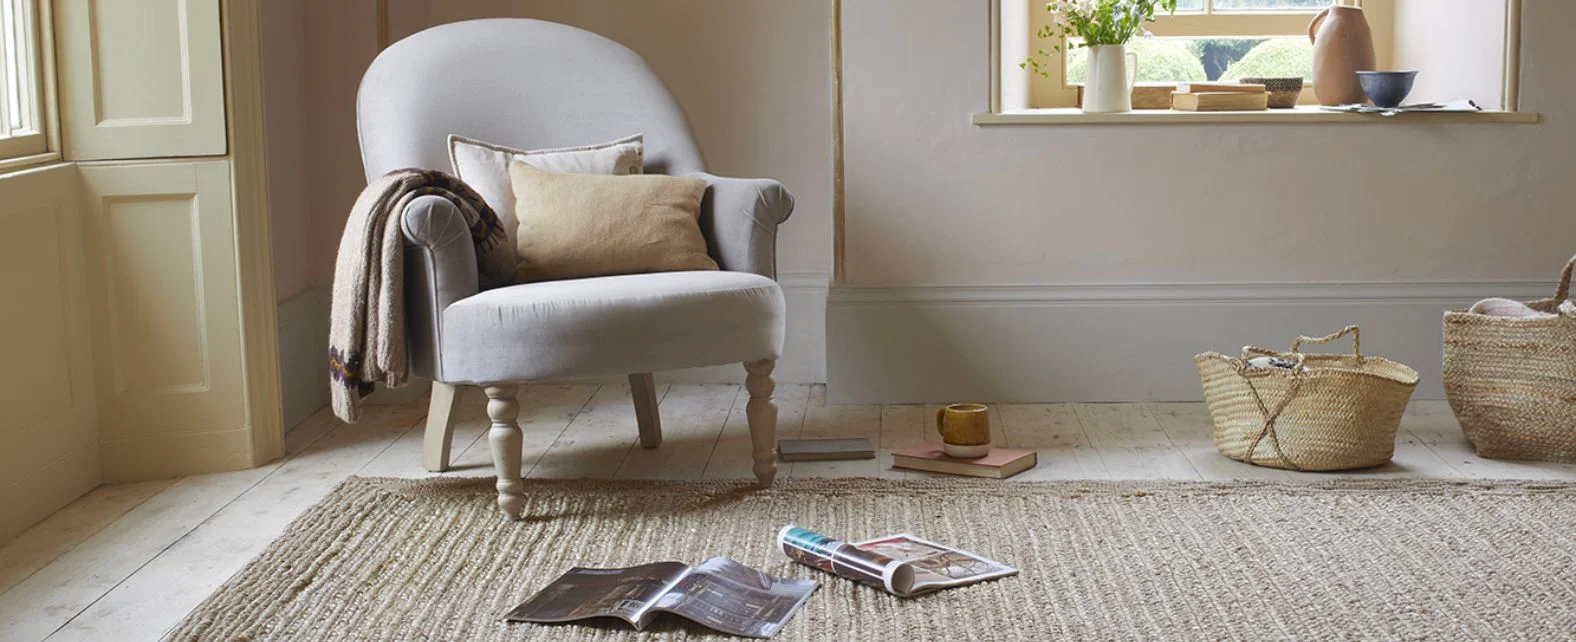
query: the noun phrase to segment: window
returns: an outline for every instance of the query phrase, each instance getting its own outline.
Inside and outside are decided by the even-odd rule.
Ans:
[[[44,124],[40,32],[37,0],[0,0],[0,160],[43,153],[48,149]]]
[[[1135,39],[1128,47],[1137,55],[1139,83],[1173,83],[1187,81],[1232,81],[1243,77],[1300,75],[1311,80],[1312,46],[1307,34],[1310,22],[1317,13],[1330,4],[1330,0],[1179,0],[1176,14],[1159,16],[1149,27],[1154,36]],[[1086,72],[1086,49],[1068,47],[1065,54],[1047,64],[1048,78],[1034,74],[1029,80],[1029,108],[1073,107],[1077,101],[1078,89]],[[1374,32],[1379,68],[1389,68],[1392,58],[1393,0],[1346,0],[1346,4],[1363,6]],[[1033,36],[1050,21],[1042,1],[1029,0],[1026,27],[1033,49],[1051,49]],[[1301,95],[1304,103],[1315,101],[1311,88]]]

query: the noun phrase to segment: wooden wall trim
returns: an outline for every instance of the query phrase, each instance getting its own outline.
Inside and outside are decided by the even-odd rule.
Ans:
[[[1503,80],[1502,105],[1503,111],[1520,111],[1519,89],[1522,11],[1522,0],[1507,0],[1506,15],[1506,27]]]
[[[832,149],[833,171],[833,276],[834,284],[843,284],[846,280],[845,237],[845,194],[843,72],[842,41],[842,0],[832,0],[831,44],[832,50]]]
[[[247,414],[251,441],[250,464],[255,467],[284,455],[284,431],[278,360],[277,309],[269,216],[266,131],[263,109],[263,83],[261,63],[260,0],[226,0],[223,13],[229,134],[241,316],[241,328],[245,365]]]
[[[375,0],[375,19],[377,31],[376,40],[378,49],[380,52],[389,46],[391,37],[390,32],[389,11],[388,0]]]

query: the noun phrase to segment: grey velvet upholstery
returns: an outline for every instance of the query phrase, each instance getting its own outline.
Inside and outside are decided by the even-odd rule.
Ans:
[[[357,101],[357,123],[365,172],[369,179],[398,168],[419,167],[450,171],[446,138],[452,133],[525,150],[601,143],[637,133],[645,134],[645,172],[700,176],[709,182],[700,222],[710,253],[724,271],[749,274],[692,273],[635,275],[553,283],[515,285],[479,294],[474,249],[458,210],[438,197],[417,198],[402,214],[402,229],[406,239],[406,319],[413,373],[443,382],[483,384],[524,382],[546,378],[642,372],[778,358],[783,340],[783,297],[775,282],[775,228],[791,214],[794,199],[780,183],[766,179],[732,179],[710,175],[677,102],[639,56],[605,37],[564,25],[525,19],[488,19],[441,25],[398,41],[377,57],[363,78]]]
[[[679,105],[639,55],[607,38],[569,26],[527,19],[487,19],[446,24],[423,31],[393,44],[376,58],[364,76],[358,96],[358,124],[364,167],[368,180],[402,167],[448,168],[447,136],[455,134],[520,149],[544,149],[599,143],[638,133],[645,134],[647,173],[686,174],[707,169]]]
[[[461,213],[450,201],[438,196],[422,196],[412,201],[403,214],[402,230],[406,238],[405,263],[406,328],[411,348],[410,354],[412,371],[419,375],[441,381],[446,381],[439,357],[442,348],[440,337],[442,311],[455,302],[477,294],[479,278],[474,245]]]
[[[454,303],[444,311],[441,342],[444,382],[482,384],[498,381],[567,379],[662,371],[704,364],[720,364],[776,358],[783,342],[784,298],[773,280],[747,272],[691,271],[603,277],[516,285],[493,289]]]
[[[777,226],[786,219],[793,210],[794,200],[786,188],[775,180],[725,178],[703,173],[694,174],[708,181],[708,190],[702,204],[701,226],[708,243],[710,253],[723,270],[752,272],[769,278],[775,278],[775,246]]]

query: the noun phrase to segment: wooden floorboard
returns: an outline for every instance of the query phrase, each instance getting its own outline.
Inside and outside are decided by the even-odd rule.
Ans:
[[[175,478],[142,482],[100,486],[22,534],[0,549],[0,594],[4,593],[43,567],[70,551],[142,503],[158,495],[176,482]]]
[[[275,466],[242,493],[211,511],[206,519],[163,546],[158,553],[47,639],[54,640],[154,640],[162,636],[214,589],[277,537],[292,520],[384,451],[402,435],[419,424],[424,414],[420,408],[372,407],[360,424],[338,427],[299,454]]]
[[[365,420],[347,427],[324,409],[286,434],[287,458],[254,470],[100,487],[0,548],[0,640],[156,640],[278,535],[289,522],[351,475],[427,477],[419,462],[425,406],[369,406]],[[1035,450],[1040,464],[1014,481],[1102,479],[1252,480],[1304,482],[1344,478],[1403,478],[1576,480],[1576,465],[1478,459],[1444,402],[1414,402],[1404,417],[1393,461],[1376,469],[1338,473],[1304,473],[1256,467],[1227,459],[1215,452],[1208,413],[1201,404],[1000,404],[991,417],[996,444]],[[521,473],[531,477],[751,479],[751,444],[744,408],[748,395],[736,385],[676,384],[658,387],[665,441],[657,450],[640,449],[628,385],[527,385],[519,394],[525,447]],[[867,461],[779,463],[780,477],[860,476],[921,479],[938,475],[890,468],[890,451],[937,437],[934,422],[939,405],[827,405],[824,385],[779,385],[777,437],[866,437],[877,447],[878,457]],[[476,388],[462,391],[452,447],[451,476],[491,476],[485,399]]]
[[[660,447],[649,449],[637,446],[629,451],[613,477],[621,479],[698,479],[704,474],[706,462],[714,451],[732,411],[741,396],[739,386],[718,384],[671,384],[659,405],[662,440]]]
[[[602,385],[552,443],[529,473],[532,478],[583,478],[612,479],[638,440],[637,426],[630,387],[626,384]],[[665,396],[670,386],[659,384],[656,389],[659,402]]]
[[[702,477],[708,479],[753,479],[753,443],[750,435],[746,413],[748,393],[741,389],[735,399],[725,424],[704,466]],[[779,410],[776,434],[778,439],[797,438],[801,432],[811,389],[810,385],[779,385],[773,395]],[[786,476],[787,464],[779,463],[779,475]]]

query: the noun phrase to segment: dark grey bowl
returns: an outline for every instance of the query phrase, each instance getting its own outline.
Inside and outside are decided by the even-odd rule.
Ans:
[[[1360,84],[1374,105],[1383,108],[1391,108],[1400,106],[1412,90],[1418,71],[1410,70],[1408,71],[1358,71]]]

